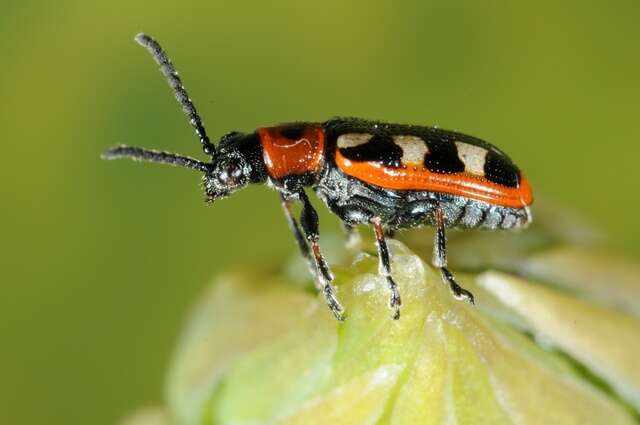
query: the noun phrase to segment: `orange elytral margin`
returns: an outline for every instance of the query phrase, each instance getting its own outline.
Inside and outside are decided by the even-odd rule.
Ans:
[[[367,183],[387,189],[400,190],[429,191],[445,193],[474,199],[497,205],[514,208],[522,208],[533,203],[532,192],[528,180],[521,174],[519,187],[515,188],[508,187],[491,182],[485,178],[467,173],[443,174],[431,172],[427,169],[414,167],[392,168],[383,166],[376,162],[370,161],[356,162],[348,159],[341,155],[340,151],[336,150],[335,160],[336,164],[344,173]]]

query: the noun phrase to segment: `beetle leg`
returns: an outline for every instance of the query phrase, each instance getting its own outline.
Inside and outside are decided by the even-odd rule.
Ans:
[[[307,242],[299,226],[297,221],[293,215],[292,208],[292,202],[287,200],[283,194],[280,194],[281,202],[288,225],[294,236],[300,252],[304,259],[306,260],[309,270],[313,277],[314,283],[317,289],[321,290],[322,288],[317,277],[317,271]]]
[[[386,278],[390,294],[389,305],[393,312],[393,319],[395,320],[399,319],[400,315],[401,298],[398,289],[397,285],[393,279],[391,273],[391,267],[388,247],[386,243],[384,230],[379,217],[374,217],[371,221],[375,232],[379,259],[379,274]]]
[[[303,206],[300,221],[307,240],[310,246],[312,255],[315,265],[317,271],[316,276],[327,304],[335,317],[340,321],[344,321],[344,310],[336,298],[334,288],[332,284],[333,277],[319,247],[318,218],[317,214],[310,202],[304,191],[300,191],[299,196]]]
[[[474,298],[473,294],[459,285],[455,280],[451,272],[447,269],[446,246],[444,211],[440,205],[437,205],[435,209],[436,228],[432,264],[439,269],[443,281],[448,284],[453,295],[457,299],[466,300],[472,304],[474,304]]]

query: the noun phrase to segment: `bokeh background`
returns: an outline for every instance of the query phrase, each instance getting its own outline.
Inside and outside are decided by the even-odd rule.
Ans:
[[[264,187],[251,188],[209,208],[204,205],[198,175],[189,170],[99,160],[100,151],[114,144],[127,143],[199,155],[198,143],[151,58],[132,39],[143,30],[159,39],[172,56],[212,136],[290,120],[322,120],[341,114],[403,122],[434,124],[484,137],[506,150],[528,174],[539,202],[561,203],[592,221],[609,235],[611,248],[640,259],[638,225],[640,57],[638,53],[640,4],[637,0],[504,2],[500,1],[230,1],[137,2],[117,1],[3,1],[0,17],[0,130],[2,146],[0,228],[0,424],[111,424],[136,407],[161,402],[165,369],[188,306],[216,273],[235,267],[282,263],[295,250],[275,194]],[[339,229],[334,218],[322,210],[323,233]]]

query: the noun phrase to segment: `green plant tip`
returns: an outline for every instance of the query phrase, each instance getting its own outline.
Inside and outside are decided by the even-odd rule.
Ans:
[[[321,297],[295,283],[295,275],[308,277],[301,263],[289,268],[289,273],[264,274],[253,271],[220,276],[192,311],[170,368],[167,385],[168,413],[158,425],[299,424],[359,425],[364,424],[472,424],[611,425],[640,423],[640,320],[637,299],[640,271],[636,266],[600,253],[587,233],[574,225],[553,227],[544,223],[559,223],[557,215],[518,235],[479,233],[453,235],[451,241],[452,265],[461,284],[476,295],[476,307],[454,299],[438,274],[421,259],[429,258],[428,229],[408,233],[404,241],[389,240],[393,258],[392,269],[403,298],[402,317],[392,321],[385,279],[378,275],[378,263],[372,243],[365,241],[365,251],[348,258],[324,238],[334,257],[337,291],[348,315],[345,323],[334,320]]]
[[[636,317],[509,274],[493,272],[459,276],[462,284],[476,294],[478,308],[453,299],[437,273],[399,242],[392,242],[393,269],[404,298],[401,320],[390,320],[385,280],[377,274],[377,258],[361,254],[352,266],[336,270],[339,294],[349,313],[344,324],[332,319],[321,297],[296,289],[276,276],[268,279],[239,274],[221,277],[195,310],[182,341],[169,379],[169,400],[180,424],[370,424],[377,423],[400,424],[632,424],[640,402],[640,370],[634,362],[640,355],[640,321]],[[591,374],[606,383],[596,382]]]

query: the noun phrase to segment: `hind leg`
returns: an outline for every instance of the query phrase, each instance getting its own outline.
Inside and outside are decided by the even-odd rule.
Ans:
[[[444,212],[441,206],[437,205],[435,209],[436,227],[433,256],[432,263],[434,267],[438,268],[444,283],[448,284],[453,295],[457,299],[466,300],[472,304],[474,304],[474,298],[473,294],[459,285],[456,281],[452,274],[447,268],[446,243]]]

